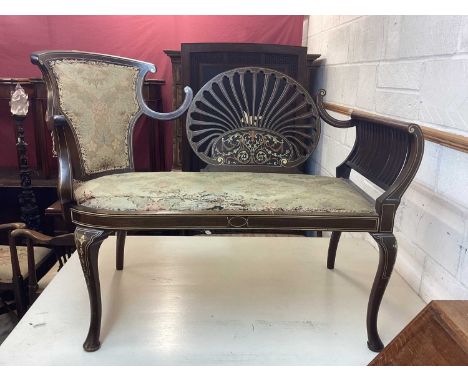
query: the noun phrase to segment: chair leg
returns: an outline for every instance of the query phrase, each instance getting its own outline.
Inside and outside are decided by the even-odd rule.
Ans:
[[[333,231],[331,235],[331,236],[329,244],[327,262],[327,268],[330,269],[334,269],[336,254],[339,241],[341,236],[341,232],[339,231]]]
[[[116,269],[119,270],[123,270],[124,260],[124,253],[125,241],[127,233],[126,231],[117,231],[116,234],[117,239],[116,250]]]
[[[24,281],[22,277],[19,277],[14,283],[14,294],[15,298],[16,312],[19,320],[23,317],[27,310],[27,306]]]
[[[29,306],[31,306],[35,301],[37,297],[38,282],[36,272],[36,266],[34,256],[34,248],[32,240],[28,239],[27,241],[28,263],[28,296]]]
[[[391,233],[371,233],[371,235],[376,241],[379,247],[379,262],[368,303],[367,318],[368,348],[373,351],[378,352],[382,350],[384,346],[378,334],[377,323],[378,314],[381,302],[392,272],[395,263],[397,252],[397,242],[395,236]]]
[[[98,268],[98,259],[99,249],[104,239],[108,236],[110,232],[95,229],[91,229],[78,226],[75,230],[75,241],[82,268],[89,293],[91,317],[89,331],[86,339],[83,345],[85,351],[90,352],[98,350],[100,346],[99,335],[100,337],[101,317],[102,310],[101,301],[100,286]]]

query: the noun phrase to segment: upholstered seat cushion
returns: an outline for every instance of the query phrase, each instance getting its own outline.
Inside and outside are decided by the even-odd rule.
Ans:
[[[11,260],[10,247],[6,245],[0,245],[0,282],[8,283],[12,282],[12,269]],[[28,273],[28,267],[27,248],[23,246],[17,246],[17,251],[19,263],[21,271],[23,278],[27,277]],[[35,247],[34,250],[35,265],[39,264],[50,252],[51,250],[47,248],[41,247]]]
[[[136,172],[103,176],[86,182],[75,182],[74,195],[80,205],[92,208],[119,211],[145,211],[164,212],[187,211],[250,211],[272,213],[292,213],[299,214],[322,213],[367,215],[375,213],[374,204],[346,180],[328,177],[294,174],[274,174],[239,172],[204,172],[200,173],[180,172],[150,172],[140,173]]]

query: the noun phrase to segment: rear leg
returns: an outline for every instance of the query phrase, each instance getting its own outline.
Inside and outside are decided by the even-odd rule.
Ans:
[[[116,269],[119,270],[123,270],[124,260],[124,253],[125,241],[127,233],[126,231],[117,231],[116,234],[117,239],[116,248]]]
[[[331,236],[329,244],[327,262],[327,268],[330,269],[334,269],[336,254],[339,241],[341,236],[341,232],[339,231],[333,231],[331,235]]]

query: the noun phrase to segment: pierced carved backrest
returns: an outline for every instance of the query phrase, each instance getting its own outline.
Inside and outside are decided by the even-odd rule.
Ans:
[[[59,114],[66,118],[73,143],[68,141],[71,151],[78,157],[74,164],[73,172],[76,179],[83,179],[111,172],[119,172],[133,170],[132,133],[135,123],[142,113],[142,102],[141,89],[143,78],[148,71],[155,71],[153,64],[113,56],[71,51],[37,53],[33,55],[33,63],[39,65],[44,75],[48,88],[48,117]]]
[[[291,168],[296,167],[305,161],[315,149],[320,136],[320,120],[317,108],[312,98],[300,84],[285,74],[265,68],[250,67],[235,69],[221,73],[205,84],[196,95],[188,112],[186,129],[189,142],[193,150],[202,160],[210,165],[218,165],[236,167]]]

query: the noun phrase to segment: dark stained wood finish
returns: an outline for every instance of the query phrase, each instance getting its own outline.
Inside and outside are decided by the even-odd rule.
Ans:
[[[124,264],[124,253],[125,243],[127,232],[125,231],[117,231],[116,234],[117,238],[116,243],[116,270],[123,270]]]
[[[50,132],[48,132],[44,118],[44,114],[47,100],[47,93],[44,82],[38,78],[0,78],[0,102],[9,104],[11,93],[19,82],[28,95],[30,102],[30,107],[28,121],[32,120],[34,128],[32,132],[34,136],[35,150],[29,153],[30,156],[34,155],[36,164],[33,176],[43,179],[47,179],[54,175],[53,163],[51,159],[51,148]],[[4,167],[5,171],[9,167]]]
[[[98,266],[98,261],[99,249],[103,241],[109,234],[109,232],[81,227],[77,227],[75,231],[75,243],[82,267],[89,293],[91,316],[89,332],[83,346],[86,351],[90,352],[98,350],[100,347],[99,335],[100,337],[101,318],[102,312],[99,275]]]
[[[168,50],[164,50],[165,54],[170,57],[172,66],[172,105],[173,109],[179,107],[183,101],[183,87],[182,76],[181,53],[180,51]],[[179,171],[182,167],[182,136],[185,124],[185,117],[180,117],[172,122],[173,126],[173,163],[172,168]]]
[[[377,321],[380,305],[388,283],[396,260],[397,248],[396,237],[391,233],[371,233],[371,235],[376,241],[379,247],[379,260],[378,267],[372,287],[368,303],[367,318],[368,346],[370,350],[378,352],[383,348],[383,344],[378,334]]]
[[[376,213],[362,216],[341,214],[332,216],[325,214],[308,215],[290,214],[277,215],[251,212],[208,211],[201,213],[190,212],[154,213],[149,211],[135,212],[124,212],[101,210],[95,210],[81,206],[74,206],[71,210],[71,217],[74,224],[102,229],[113,230],[117,229],[131,231],[138,227],[139,231],[158,229],[194,229],[265,230],[271,229],[284,230],[328,230],[362,232],[378,232],[379,217]],[[235,222],[242,221],[242,225]]]
[[[373,233],[369,231],[379,246],[379,263],[369,299],[367,315],[368,346],[370,350],[379,351],[383,348],[383,344],[378,334],[377,323],[378,311],[396,259],[397,249],[397,243],[393,231],[395,215],[403,194],[409,186],[415,175],[422,159],[424,148],[424,141],[420,127],[415,124],[387,118],[375,116],[360,112],[352,112],[350,120],[342,121],[336,119],[329,115],[324,106],[325,90],[320,89],[317,98],[317,103],[322,119],[331,126],[342,128],[356,127],[356,138],[353,148],[348,156],[336,169],[336,176],[345,179],[349,179],[351,170],[355,170],[385,191],[375,202],[376,211],[379,216],[379,232]],[[336,253],[340,235],[334,232],[330,241],[327,264],[328,268],[334,268]]]
[[[41,223],[41,218],[34,191],[32,187],[31,176],[31,171],[29,167],[27,148],[29,144],[25,141],[24,130],[24,121],[26,116],[13,115],[13,120],[14,118],[17,134],[16,145],[18,157],[19,170],[19,174],[21,181],[21,191],[18,198],[21,214],[21,220],[26,223],[29,228],[39,230]]]
[[[25,228],[25,223],[8,223],[6,224],[0,224],[0,231],[7,231],[11,256],[12,278],[11,282],[7,283],[0,283],[0,291],[8,290],[13,291],[15,302],[15,306],[19,319],[23,316],[27,310],[27,301],[26,284],[21,273],[17,251],[14,239],[10,235],[11,231],[21,228]]]
[[[281,170],[294,169],[298,172],[298,167],[307,160],[315,148],[319,140],[321,129],[319,113],[313,99],[300,83],[278,71],[256,67],[245,67],[230,70],[217,75],[206,83],[196,95],[187,113],[186,134],[193,152],[204,162],[213,167],[220,167],[228,171],[238,171],[243,169],[247,171],[262,172],[269,170]]]
[[[385,191],[376,201],[376,210],[380,217],[380,232],[393,232],[394,217],[402,196],[415,176],[423,156],[424,146],[424,141],[421,129],[417,124],[370,115],[365,113],[353,112],[350,120],[343,121],[335,119],[326,112],[324,105],[325,90],[321,89],[317,97],[317,106],[324,121],[333,126],[340,128],[356,127],[356,139],[353,148],[348,156],[336,169],[336,176],[342,178],[349,179],[351,170],[355,170]]]
[[[27,229],[24,223],[11,223],[7,224],[0,224],[0,231],[6,231],[8,234],[11,257],[12,277],[11,282],[0,282],[0,291],[12,291],[15,299],[15,305],[10,309],[16,309],[17,315],[20,319],[25,314],[28,308],[34,301],[37,295],[37,282],[56,264],[58,252],[63,248],[68,248],[73,246],[73,235],[62,236],[53,238],[38,232]],[[23,278],[21,273],[16,245],[24,245],[24,241],[27,247],[28,270],[27,277]],[[39,245],[53,248],[47,255],[36,264],[34,257],[34,245]]]
[[[348,121],[340,121],[330,117],[322,105],[325,91],[321,91],[317,101],[317,107],[321,118],[331,125],[341,128],[355,126],[357,131],[355,146],[349,156],[337,169],[337,176],[348,180],[351,170],[355,170],[371,181],[382,186],[384,192],[375,202],[376,211],[365,215],[351,214],[316,214],[312,215],[259,213],[248,211],[209,211],[201,213],[183,212],[158,213],[149,211],[125,212],[92,209],[79,206],[73,198],[71,178],[88,179],[78,172],[77,176],[73,175],[76,165],[77,155],[66,119],[60,115],[60,110],[55,110],[56,114],[48,114],[59,142],[60,196],[64,217],[76,225],[75,238],[88,287],[91,305],[91,325],[84,347],[88,352],[99,349],[100,316],[101,308],[97,262],[98,250],[101,243],[110,233],[118,231],[138,231],[160,229],[215,229],[240,231],[284,230],[302,230],[362,232],[370,232],[380,247],[380,260],[369,300],[367,317],[368,345],[371,350],[378,351],[383,347],[377,331],[378,310],[396,258],[396,242],[393,232],[394,216],[402,196],[414,177],[422,158],[424,144],[419,126],[410,123],[356,114]],[[128,65],[135,61],[105,56],[106,61]],[[102,55],[73,52],[74,57],[100,59]],[[57,92],[50,84],[49,101],[58,106]],[[44,73],[51,75],[45,63],[33,56],[33,62],[40,66]],[[335,252],[340,237],[336,233],[330,251]],[[169,116],[175,118],[184,112],[183,107]],[[47,81],[53,80],[46,76]],[[132,167],[126,171],[133,171]]]
[[[374,366],[468,366],[468,301],[455,301],[433,301],[429,304],[401,331],[369,365]]]
[[[106,175],[125,172],[134,171],[133,146],[133,129],[137,121],[142,115],[161,120],[170,120],[182,115],[182,111],[187,109],[192,99],[192,92],[190,88],[185,88],[186,97],[184,102],[178,110],[167,113],[162,113],[149,108],[143,96],[143,83],[147,72],[155,72],[154,64],[115,56],[104,55],[86,52],[70,51],[46,51],[32,53],[31,62],[39,67],[41,71],[48,90],[47,97],[48,101],[46,115],[47,124],[52,131],[57,145],[57,155],[59,159],[59,176],[58,193],[65,221],[69,223],[69,207],[73,203],[72,186],[72,180],[87,180]],[[58,85],[51,69],[50,62],[62,59],[91,60],[111,63],[117,65],[132,66],[138,69],[136,98],[139,105],[139,110],[132,118],[127,131],[129,146],[128,154],[129,164],[128,168],[119,170],[105,171],[91,175],[85,173],[81,162],[77,144],[70,123],[61,111],[58,96]]]
[[[145,142],[147,145],[149,156],[149,171],[158,171],[164,169],[166,146],[165,148],[163,131],[158,120],[153,118],[149,118],[145,116],[142,127],[148,133],[148,139],[141,140],[140,144]],[[145,79],[143,83],[143,97],[145,101],[152,110],[163,111],[163,105],[161,89],[165,83],[163,80],[155,79]],[[139,150],[138,145],[136,145],[136,149]]]
[[[327,262],[327,268],[330,269],[334,269],[337,249],[339,241],[341,236],[341,232],[339,231],[333,231],[331,235],[330,240],[328,251]]]
[[[44,213],[45,216],[52,220],[52,225],[53,229],[52,230],[54,235],[60,235],[73,232],[74,230],[74,226],[66,223],[64,219],[62,209],[62,205],[59,200],[58,200],[53,203],[47,207]]]
[[[307,49],[304,47],[284,45],[268,44],[236,43],[184,43],[181,51],[169,50],[163,51],[170,57],[172,64],[173,86],[173,108],[178,107],[182,101],[182,89],[184,84],[190,86],[196,93],[208,81],[216,75],[230,69],[249,66],[259,66],[279,71],[293,78],[307,87],[311,80],[312,64],[321,54],[307,54]],[[198,171],[205,166],[192,151],[185,132],[185,115],[174,121],[173,149],[174,153],[174,168],[186,171]]]

